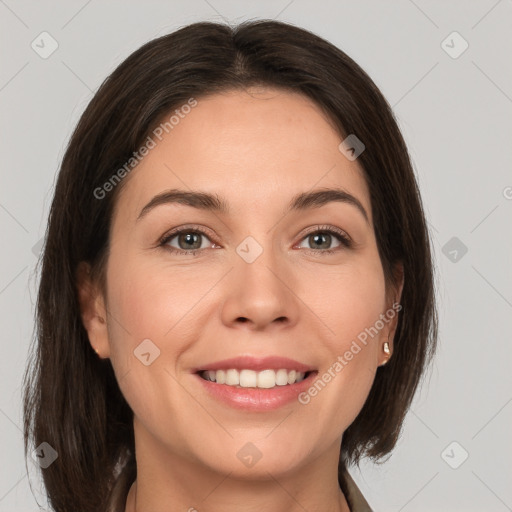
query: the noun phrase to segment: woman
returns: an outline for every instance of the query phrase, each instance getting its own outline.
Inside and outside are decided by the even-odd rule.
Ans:
[[[49,217],[37,307],[37,343],[25,386],[25,450],[46,443],[59,455],[41,471],[51,504],[56,511],[168,512],[178,510],[302,510],[359,511],[372,510],[346,470],[365,456],[377,461],[394,448],[412,398],[436,349],[437,325],[430,241],[419,192],[407,150],[389,105],[367,74],[342,51],[308,31],[280,22],[262,20],[231,27],[214,23],[196,23],[149,42],[128,57],[103,83],[81,117],[64,156]]]

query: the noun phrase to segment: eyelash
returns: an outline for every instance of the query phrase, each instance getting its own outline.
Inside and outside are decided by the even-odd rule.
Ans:
[[[210,238],[209,233],[199,227],[184,227],[175,230],[163,236],[159,242],[159,246],[164,248],[172,254],[187,255],[195,256],[204,249],[187,250],[177,249],[166,245],[170,240],[183,233],[194,233],[203,235],[208,238]],[[316,226],[313,230],[305,234],[301,240],[301,241],[314,234],[323,233],[327,233],[335,236],[341,243],[344,248],[351,248],[353,244],[350,238],[342,231],[336,228],[325,226]],[[318,249],[304,249],[306,253],[317,255],[329,255],[339,251],[342,248],[338,247],[337,248],[324,250]]]

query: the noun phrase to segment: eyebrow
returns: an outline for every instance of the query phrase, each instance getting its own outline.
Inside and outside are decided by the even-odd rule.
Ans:
[[[198,209],[207,211],[211,211],[227,215],[230,211],[228,202],[216,194],[198,191],[188,191],[177,189],[172,189],[163,192],[153,197],[143,208],[137,218],[137,222],[142,218],[150,211],[160,205],[177,203]],[[320,189],[312,191],[300,193],[293,197],[289,203],[286,212],[297,211],[303,211],[314,208],[319,208],[331,202],[339,202],[349,204],[357,208],[364,218],[367,224],[369,224],[369,217],[361,202],[354,196],[342,189],[338,188],[331,188],[329,189]]]

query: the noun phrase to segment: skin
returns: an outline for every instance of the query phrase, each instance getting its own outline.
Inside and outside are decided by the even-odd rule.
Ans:
[[[378,367],[388,359],[382,345],[389,337],[391,352],[397,314],[308,405],[293,403],[269,412],[239,411],[217,402],[207,394],[190,370],[202,364],[241,355],[289,357],[318,368],[320,375],[350,348],[352,341],[400,299],[403,281],[394,294],[386,290],[374,232],[369,192],[358,161],[350,161],[337,149],[342,139],[315,103],[299,94],[255,87],[246,92],[232,91],[198,99],[198,105],[167,134],[127,178],[114,211],[111,228],[111,249],[107,264],[107,297],[84,273],[79,283],[82,318],[92,346],[102,358],[110,358],[120,387],[133,411],[138,476],[127,498],[126,512],[165,512],[191,509],[228,512],[283,511],[349,511],[337,480],[337,466],[343,433],[356,417],[368,396]],[[223,196],[232,210],[231,216],[200,210],[181,204],[162,204],[137,221],[140,211],[155,195],[171,188],[202,190]],[[339,186],[358,198],[369,214],[369,224],[353,205],[337,202],[305,211],[284,213],[289,200],[298,193]],[[206,228],[211,235],[199,237],[197,256],[169,253],[169,245],[183,251],[188,247],[176,237],[160,248],[157,241],[173,228],[191,224]],[[322,224],[342,229],[354,242],[353,248],[345,248],[334,236],[321,247],[305,230]],[[264,250],[254,263],[248,263],[235,252],[238,245],[250,234]],[[146,367],[132,353],[143,339],[149,339],[160,349],[160,356]],[[261,459],[249,469],[237,457],[237,452],[249,441],[261,451]],[[323,247],[339,249],[331,255],[322,255]]]

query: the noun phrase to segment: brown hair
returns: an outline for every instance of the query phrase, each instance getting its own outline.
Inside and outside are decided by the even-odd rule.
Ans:
[[[429,235],[419,192],[408,152],[391,108],[370,77],[347,54],[313,33],[283,22],[260,20],[233,26],[207,22],[195,23],[144,44],[116,68],[100,87],[82,115],[68,145],[59,172],[47,226],[36,312],[36,338],[24,379],[24,443],[26,456],[30,440],[36,447],[47,441],[58,453],[58,459],[42,472],[50,503],[56,512],[108,510],[123,511],[128,489],[136,476],[133,414],[119,388],[109,359],[100,360],[93,351],[81,320],[76,282],[78,263],[88,261],[103,286],[112,211],[123,182],[100,200],[94,194],[136,151],[165,114],[191,99],[232,89],[244,89],[252,85],[270,86],[304,94],[318,105],[338,129],[342,139],[354,133],[367,147],[358,158],[370,191],[375,233],[387,287],[396,285],[395,264],[403,263],[404,283],[392,359],[377,370],[374,384],[360,413],[344,433],[339,464],[339,483],[344,488],[343,473],[348,464],[358,463],[363,455],[378,461],[393,449],[401,432],[402,423],[417,388],[434,353],[437,340],[437,315],[434,297],[434,274]]]

